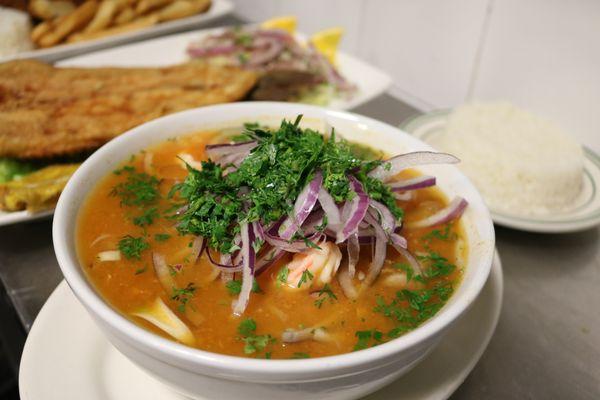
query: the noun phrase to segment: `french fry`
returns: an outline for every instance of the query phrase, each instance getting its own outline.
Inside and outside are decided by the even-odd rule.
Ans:
[[[119,25],[123,25],[131,21],[135,18],[135,13],[134,9],[130,6],[127,6],[117,14],[114,20],[115,24],[119,26]]]
[[[71,12],[75,9],[75,5],[71,1],[65,0],[31,0],[28,9],[31,15],[46,21],[54,18],[60,16],[65,15]]]
[[[158,22],[158,17],[154,15],[150,15],[141,17],[127,24],[113,27],[93,33],[76,33],[70,36],[66,41],[69,43],[98,39],[108,36],[134,31],[154,25]]]
[[[40,39],[39,44],[42,47],[50,47],[62,41],[66,37],[84,26],[93,18],[98,6],[97,0],[88,0],[71,13],[59,18],[54,24],[54,29],[46,34]]]
[[[38,43],[42,36],[43,36],[47,33],[52,29],[53,25],[51,21],[44,21],[33,28],[30,35],[31,39],[34,43]]]
[[[173,3],[173,0],[140,0],[135,7],[135,11],[137,15],[144,14],[151,10]]]
[[[102,30],[110,25],[117,10],[117,3],[112,0],[106,0],[101,2],[96,13],[90,23],[83,29],[82,33],[91,33],[96,32]]]
[[[210,0],[176,0],[175,2],[153,13],[158,16],[159,22],[168,21],[190,16],[203,11],[210,5]]]

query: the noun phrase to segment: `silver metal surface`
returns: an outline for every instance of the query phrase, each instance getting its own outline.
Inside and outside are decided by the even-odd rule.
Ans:
[[[505,292],[503,308],[497,330],[488,348],[472,373],[451,399],[600,399],[600,228],[578,233],[558,235],[531,234],[497,227],[497,246],[503,262],[505,278]],[[24,325],[28,329],[48,296],[61,279],[51,242],[51,220],[0,228],[0,276]],[[396,125],[418,111],[385,94],[354,111]]]

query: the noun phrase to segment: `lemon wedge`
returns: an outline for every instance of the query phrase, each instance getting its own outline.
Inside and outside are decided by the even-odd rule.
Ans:
[[[263,22],[260,26],[265,29],[279,29],[284,30],[292,34],[295,32],[297,24],[297,18],[293,16],[284,16],[280,17],[273,18]]]
[[[313,35],[310,39],[310,41],[318,51],[324,55],[332,64],[335,64],[336,59],[336,55],[340,40],[344,32],[342,28],[337,27],[335,28],[331,28],[317,33]]]

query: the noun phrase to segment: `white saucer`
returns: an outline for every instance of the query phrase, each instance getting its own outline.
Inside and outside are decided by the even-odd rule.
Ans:
[[[549,233],[561,233],[585,230],[600,224],[600,156],[584,146],[584,173],[583,186],[581,192],[570,210],[563,212],[545,215],[527,216],[506,213],[491,209],[491,215],[494,222],[500,225],[526,231]],[[439,110],[406,120],[400,125],[400,129],[426,142],[430,142],[432,137],[442,132],[450,110]]]
[[[85,310],[71,292],[64,280],[50,297],[40,312],[31,329],[22,355],[19,379],[20,395],[22,400],[183,400],[184,398],[152,378],[119,353],[103,336]],[[496,253],[490,276],[480,295],[468,312],[452,327],[443,341],[430,355],[409,373],[390,385],[369,396],[369,400],[406,399],[447,399],[465,379],[482,355],[495,329],[500,313],[503,291],[503,278],[500,260]]]

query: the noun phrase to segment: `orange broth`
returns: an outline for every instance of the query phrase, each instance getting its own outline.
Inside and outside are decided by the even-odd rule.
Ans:
[[[357,348],[357,331],[381,331],[383,341],[391,340],[387,333],[397,325],[395,320],[374,310],[380,297],[388,304],[402,287],[386,285],[386,277],[397,272],[393,264],[405,262],[392,247],[388,248],[388,258],[378,279],[355,300],[347,299],[335,277],[329,284],[336,299],[327,297],[318,305],[319,294],[290,290],[276,280],[278,272],[292,258],[287,256],[271,266],[256,279],[262,292],[251,294],[249,304],[242,317],[232,315],[232,302],[238,296],[230,294],[221,279],[208,279],[213,270],[205,252],[193,265],[188,259],[192,237],[178,234],[175,220],[161,217],[142,229],[131,222],[137,209],[120,205],[120,199],[110,195],[112,188],[124,180],[124,176],[111,173],[101,180],[89,195],[78,216],[77,239],[78,252],[82,267],[90,280],[104,299],[122,314],[137,324],[159,335],[171,337],[145,320],[131,315],[153,302],[158,295],[191,330],[195,337],[197,348],[213,352],[239,356],[281,358],[320,357],[350,352]],[[187,152],[197,160],[205,159],[204,145],[214,141],[219,132],[202,132],[167,141],[135,155],[126,163],[141,171],[150,166],[148,173],[159,177],[161,197],[157,208],[162,212],[172,205],[166,195],[173,184],[184,179],[188,173],[176,155]],[[407,238],[411,252],[416,255],[434,251],[457,266],[452,274],[427,281],[428,288],[445,283],[455,288],[459,284],[466,253],[460,222],[448,225],[421,229],[403,228],[402,235]],[[179,302],[163,289],[153,270],[152,252],[163,254],[169,265],[181,265],[180,271],[172,275],[179,288],[193,283],[196,289],[186,305],[202,316],[203,321],[196,326],[181,311]],[[413,200],[398,202],[405,212],[405,221],[417,220],[432,214],[448,204],[444,196],[437,188],[415,190]],[[118,249],[118,241],[126,235],[144,236],[151,248],[143,251],[139,260],[123,258],[118,261],[99,261],[97,254],[103,251]],[[247,355],[244,350],[245,344],[238,330],[240,322],[250,317],[257,323],[256,335],[270,334],[274,340],[262,350]],[[330,344],[310,340],[286,344],[280,340],[282,332],[287,329],[300,329],[308,327],[322,327],[334,339]],[[361,255],[354,283],[359,286],[359,278],[367,270],[371,256],[370,246],[361,246]],[[446,239],[425,236],[433,230],[446,234]],[[404,171],[399,177],[407,178],[419,175],[413,171]],[[171,237],[162,241],[156,239],[156,234],[167,234]],[[342,247],[342,267],[347,262],[346,249]],[[371,338],[366,346],[374,345],[380,342]],[[413,280],[409,288],[420,287]]]

